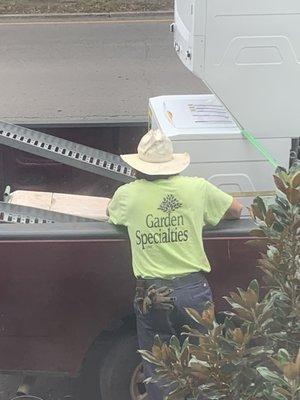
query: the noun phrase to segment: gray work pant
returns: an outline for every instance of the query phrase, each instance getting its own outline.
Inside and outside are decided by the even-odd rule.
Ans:
[[[135,309],[137,320],[137,329],[139,345],[140,349],[147,350],[151,350],[154,340],[155,335],[159,335],[163,341],[169,342],[172,335],[176,335],[181,341],[182,325],[188,325],[198,329],[202,329],[196,322],[189,317],[185,310],[186,307],[193,308],[201,314],[207,302],[212,302],[212,295],[210,287],[204,275],[200,273],[192,273],[188,277],[180,278],[176,278],[172,281],[168,281],[159,279],[155,280],[151,280],[151,284],[155,283],[157,287],[167,286],[174,289],[175,306],[174,310],[168,312],[161,310],[152,310],[146,315],[142,315],[135,305]],[[161,400],[169,393],[170,389],[166,388],[161,388],[160,384],[148,384],[146,389],[151,400]],[[155,366],[143,360],[145,378],[152,376]]]

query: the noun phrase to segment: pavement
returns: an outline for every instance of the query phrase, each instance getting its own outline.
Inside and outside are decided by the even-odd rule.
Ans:
[[[44,19],[0,18],[0,85],[1,89],[0,104],[0,120],[15,122],[107,121],[127,119],[146,120],[149,97],[167,94],[190,94],[205,93],[209,90],[182,65],[173,51],[172,36],[168,29],[172,21],[166,15],[152,15],[151,17],[130,19],[120,17],[111,19],[90,18]],[[45,400],[60,400],[67,399],[72,387],[72,381],[67,378],[58,378],[44,377],[38,380],[33,393]],[[13,376],[2,375],[0,382],[0,400],[7,400],[13,397],[21,378],[19,375]]]
[[[74,384],[71,379],[67,378],[53,377],[44,376],[39,378],[36,383],[32,392],[32,400],[73,400],[74,398],[72,394],[72,388]],[[2,375],[0,381],[0,400],[15,400],[15,394],[18,387],[19,383],[21,383],[21,375]],[[31,400],[30,397],[23,398],[25,400]],[[21,396],[20,400],[22,400]]]
[[[9,20],[0,18],[0,85],[1,89],[0,106],[0,120],[19,122],[102,121],[127,118],[139,120],[146,119],[148,102],[149,97],[167,94],[194,94],[207,92],[205,85],[184,67],[174,52],[172,35],[169,31],[171,18],[162,14],[145,18],[125,18],[100,19],[94,18],[42,20],[16,18]]]

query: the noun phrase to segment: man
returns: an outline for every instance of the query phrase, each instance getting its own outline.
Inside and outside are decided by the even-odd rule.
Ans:
[[[117,190],[108,208],[110,223],[127,226],[131,244],[133,271],[138,281],[135,308],[137,319],[137,329],[140,348],[150,350],[153,344],[154,336],[158,333],[163,341],[168,341],[173,334],[180,336],[182,326],[186,324],[193,325],[193,321],[188,316],[184,309],[189,306],[201,313],[206,303],[212,301],[212,294],[205,276],[211,269],[203,247],[202,230],[206,224],[217,225],[222,218],[240,218],[242,206],[229,195],[223,192],[202,178],[179,176],[181,172],[189,166],[190,158],[188,154],[173,154],[172,142],[158,130],[151,130],[142,139],[138,147],[138,154],[125,155],[121,156],[123,160],[136,170],[137,181],[121,187]],[[156,384],[149,384],[146,389],[151,400],[160,400],[168,393],[168,389],[163,389]],[[144,361],[145,379],[153,374],[155,367]]]

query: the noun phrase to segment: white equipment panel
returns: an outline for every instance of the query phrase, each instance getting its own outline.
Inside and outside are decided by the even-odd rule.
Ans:
[[[259,151],[254,147],[242,136],[240,128],[233,118],[215,95],[188,95],[186,96],[163,96],[151,98],[149,102],[149,122],[152,129],[159,129],[173,141],[174,151],[179,152],[188,152],[191,156],[191,164],[184,174],[192,176],[202,176],[223,190],[229,192],[246,192],[274,190],[272,177],[274,169]],[[288,167],[291,142],[290,138],[269,138],[260,139],[261,144],[265,146],[281,166]]]
[[[296,138],[300,136],[300,102],[299,98],[300,88],[300,0],[254,0],[250,1],[236,0],[175,0],[174,46],[177,53],[185,65],[196,75],[201,78],[226,106],[241,126],[259,138],[284,137]]]

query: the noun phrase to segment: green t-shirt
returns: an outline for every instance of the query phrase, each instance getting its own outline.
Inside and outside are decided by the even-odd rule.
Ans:
[[[127,227],[131,243],[133,270],[136,277],[149,278],[164,278],[169,279],[199,271],[209,272],[211,268],[203,247],[202,232],[204,225],[217,225],[231,205],[233,198],[202,178],[177,176],[166,179],[162,179],[154,181],[140,180],[122,186],[116,191],[108,208],[111,223],[118,225],[123,225]]]

